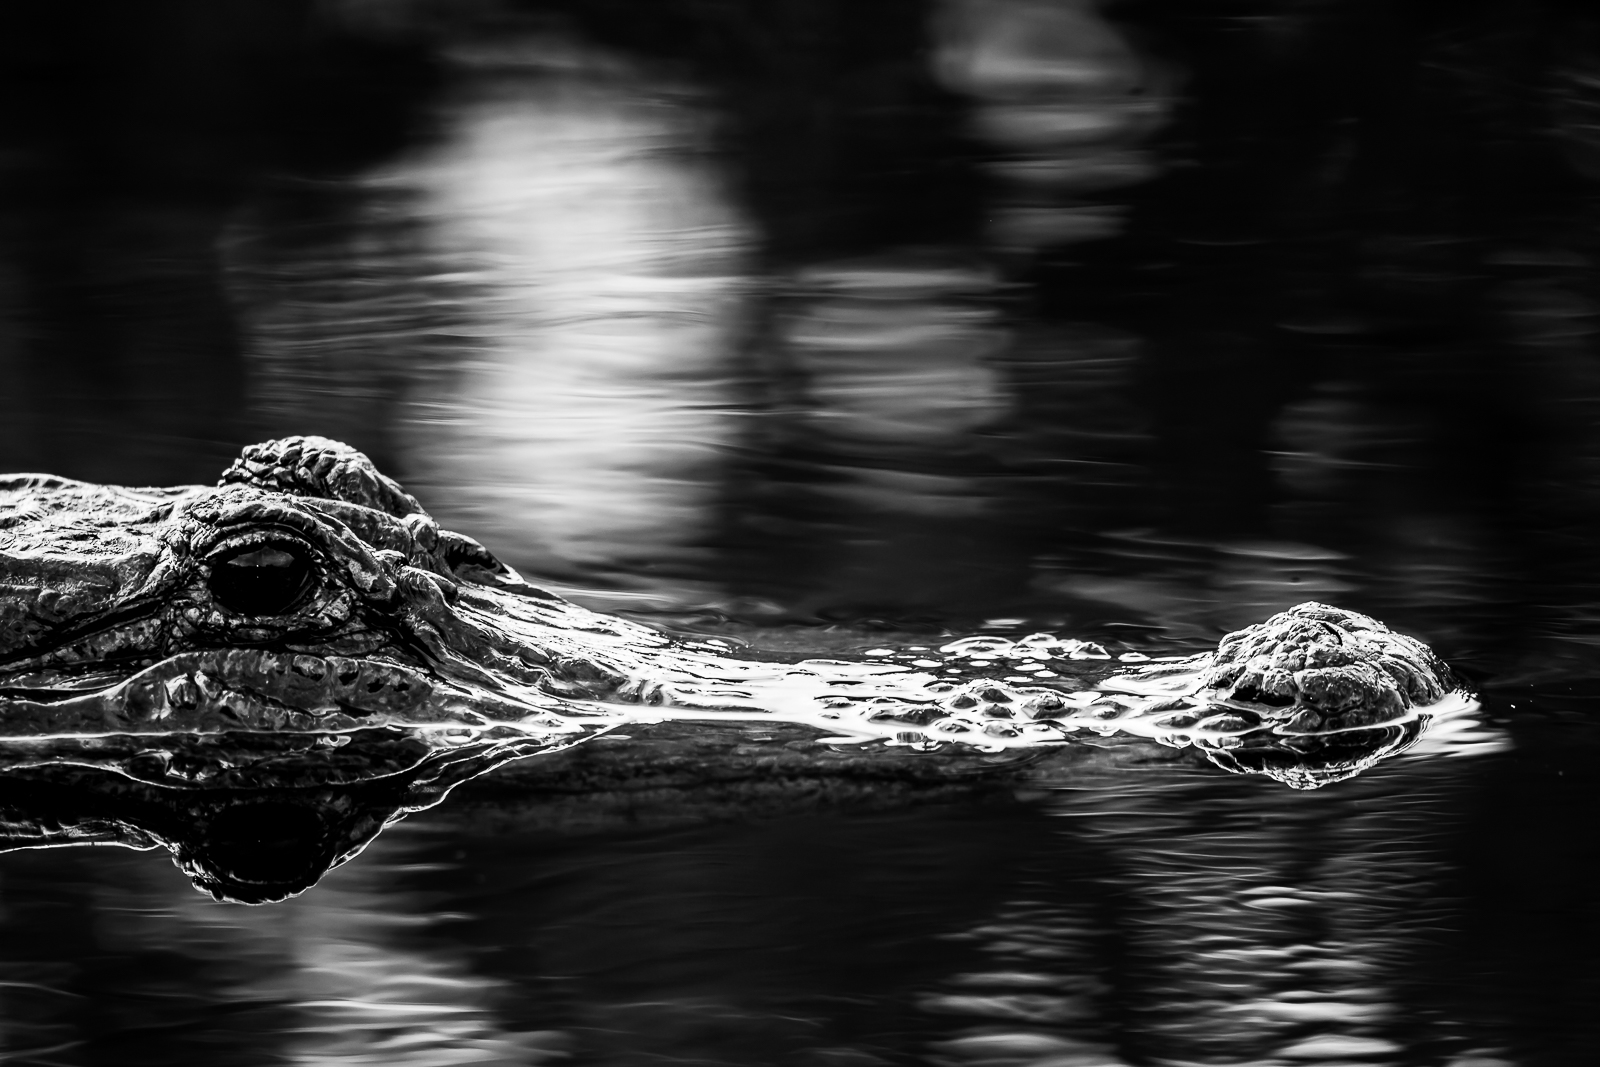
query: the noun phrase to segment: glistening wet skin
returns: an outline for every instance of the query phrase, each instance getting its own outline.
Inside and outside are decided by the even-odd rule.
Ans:
[[[214,487],[143,491],[20,474],[0,484],[0,551],[8,597],[0,668],[6,832],[13,847],[91,842],[168,848],[198,887],[221,898],[257,903],[294,895],[358,852],[391,820],[439,803],[453,786],[520,758],[544,759],[627,728],[596,760],[639,774],[664,761],[700,774],[813,775],[864,763],[932,781],[974,774],[1042,783],[1105,755],[1104,741],[1182,750],[1232,773],[1263,774],[1301,790],[1339,781],[1411,747],[1438,723],[1458,733],[1477,705],[1427,646],[1354,612],[1308,602],[1225,638],[1211,654],[1152,658],[1050,634],[958,638],[933,649],[874,648],[828,659],[776,654],[664,631],[581,608],[526,582],[468,537],[439,528],[415,500],[356,450],[325,438],[294,437],[250,446]],[[781,757],[745,741],[786,738]],[[572,770],[557,760],[545,787]]]

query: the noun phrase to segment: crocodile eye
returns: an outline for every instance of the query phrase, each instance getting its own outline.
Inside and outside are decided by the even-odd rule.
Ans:
[[[312,584],[313,569],[306,551],[298,545],[276,544],[245,546],[212,560],[208,587],[219,604],[228,610],[241,615],[254,616],[282,615],[297,606]]]

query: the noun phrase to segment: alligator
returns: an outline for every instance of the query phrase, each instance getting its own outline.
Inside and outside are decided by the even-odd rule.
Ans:
[[[0,479],[0,848],[96,843],[168,849],[197,887],[219,898],[258,904],[296,894],[362,849],[389,822],[439,803],[454,786],[515,760],[599,747],[615,763],[673,754],[762,750],[754,768],[890,760],[934,775],[1014,769],[1023,762],[1095,749],[1096,738],[1135,737],[1187,752],[1232,773],[1261,774],[1302,790],[1344,779],[1414,744],[1430,721],[1472,707],[1471,696],[1427,646],[1359,613],[1308,602],[1224,638],[1212,653],[1155,659],[1044,633],[1010,639],[990,635],[822,658],[764,652],[725,638],[675,632],[584,608],[524,579],[471,537],[445,529],[359,450],[309,435],[249,445],[214,486],[129,489],[28,473]]]

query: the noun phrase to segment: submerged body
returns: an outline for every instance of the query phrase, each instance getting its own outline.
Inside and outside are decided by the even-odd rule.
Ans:
[[[128,490],[27,474],[0,480],[0,811],[16,844],[98,840],[171,847],[198,884],[222,896],[269,899],[296,891],[362,847],[388,820],[438,802],[453,785],[519,757],[557,751],[615,729],[673,721],[786,727],[812,753],[891,749],[956,766],[975,757],[1073,747],[1074,736],[1128,734],[1198,751],[1226,770],[1264,773],[1301,789],[1344,778],[1416,741],[1428,718],[1468,703],[1427,647],[1359,614],[1307,603],[1224,639],[1214,654],[1151,662],[1115,662],[1099,647],[1050,635],[955,640],[936,652],[881,649],[847,660],[763,655],[721,640],[682,637],[579,607],[524,581],[469,537],[440,529],[419,504],[357,451],[323,438],[290,438],[250,447],[215,487]],[[265,841],[284,862],[241,875],[237,841]]]

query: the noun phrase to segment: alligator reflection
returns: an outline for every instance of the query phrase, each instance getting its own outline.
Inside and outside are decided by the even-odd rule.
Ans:
[[[1101,764],[1060,765],[1040,803],[992,802],[879,813],[812,812],[753,822],[739,793],[709,828],[673,826],[707,789],[655,790],[630,809],[548,794],[508,805],[497,777],[466,784],[458,802],[415,816],[313,892],[268,910],[225,907],[192,894],[169,869],[128,854],[79,859],[71,850],[6,858],[7,911],[0,918],[0,967],[10,1054],[65,1063],[124,1060],[130,1039],[150,1046],[144,1062],[217,1062],[219,1045],[291,1063],[541,1063],[565,1055],[583,1063],[684,1062],[998,1065],[1188,1063],[1504,1064],[1494,1021],[1469,1014],[1440,954],[1460,950],[1461,903],[1450,853],[1461,815],[1493,760],[1455,757],[1485,751],[1492,737],[1457,735],[1427,758],[1399,757],[1336,789],[1291,793],[1264,779],[1218,775],[1185,764],[1177,750],[1117,746]]]
[[[940,647],[876,648],[850,659],[811,659],[756,653],[717,639],[682,637],[580,608],[524,582],[471,539],[444,530],[361,453],[324,438],[290,438],[249,447],[216,488],[128,490],[23,474],[0,485],[0,566],[4,566],[6,643],[0,653],[5,817],[16,845],[93,842],[169,848],[202,890],[257,903],[294,894],[355,853],[394,817],[436,804],[453,785],[525,755],[551,754],[627,725],[673,727],[605,757],[612,773],[644,777],[659,766],[736,766],[746,775],[809,774],[855,760],[836,751],[872,744],[861,761],[913,766],[928,753],[935,780],[1057,749],[1079,759],[1084,735],[1152,739],[1234,772],[1262,774],[1303,790],[1343,779],[1414,744],[1430,722],[1457,724],[1475,707],[1428,648],[1356,613],[1308,603],[1224,638],[1215,653],[1157,661],[1047,634],[956,639]],[[763,748],[781,734],[787,743],[778,757]]]
[[[229,777],[236,783],[226,788],[183,788],[137,780],[134,762],[163,747],[181,756],[185,747],[205,748],[203,759],[248,761],[270,747],[258,734],[240,733],[206,738],[145,736],[121,747],[128,760],[111,759],[112,746],[100,746],[98,768],[41,759],[39,745],[9,740],[0,784],[0,849],[112,843],[142,849],[166,846],[196,887],[221,899],[253,904],[281,900],[311,887],[329,870],[359,854],[389,823],[440,803],[453,786],[535,751],[551,762],[516,783],[542,797],[592,795],[597,810],[622,799],[626,805],[649,795],[665,776],[697,775],[709,784],[763,774],[771,779],[746,790],[752,813],[776,791],[809,792],[799,803],[814,803],[817,780],[831,774],[857,778],[856,789],[928,793],[969,792],[971,774],[1043,783],[1059,773],[1126,758],[1127,738],[1113,739],[1110,748],[1058,748],[1045,762],[983,757],[932,757],[903,748],[843,757],[816,742],[813,731],[785,731],[781,723],[733,732],[722,726],[682,723],[623,753],[610,747],[604,756],[559,762],[547,745],[508,743],[422,753],[419,739],[381,731],[295,737],[308,746],[336,740],[358,750],[365,742],[411,750],[417,761],[401,773],[387,773],[374,761],[371,780],[306,787],[288,786],[266,761]],[[1410,746],[1422,731],[1421,719],[1395,726],[1300,738],[1255,737],[1235,751],[1209,753],[1224,767],[1289,779],[1344,778]],[[768,751],[770,742],[787,740],[779,754]],[[593,821],[595,810],[576,819]]]
[[[38,763],[38,751],[6,752],[7,762],[33,762],[33,766],[7,767],[0,779],[0,849],[109,843],[142,849],[166,846],[196,887],[221,899],[253,904],[281,900],[314,885],[328,870],[359,853],[390,821],[440,802],[452,784],[514,758],[516,749],[502,746],[494,755],[414,752],[422,743],[394,732],[371,731],[379,737],[356,739],[405,750],[421,757],[405,772],[385,774],[375,765],[372,780],[295,789],[267,769],[244,774],[240,785],[224,789],[186,789],[140,781],[126,773],[130,764],[163,746],[180,754],[186,747],[199,748],[195,738],[141,738],[124,765],[92,768],[63,763]],[[256,734],[211,739],[203,759],[248,759],[273,746]],[[294,738],[301,743],[350,742],[349,734]]]

